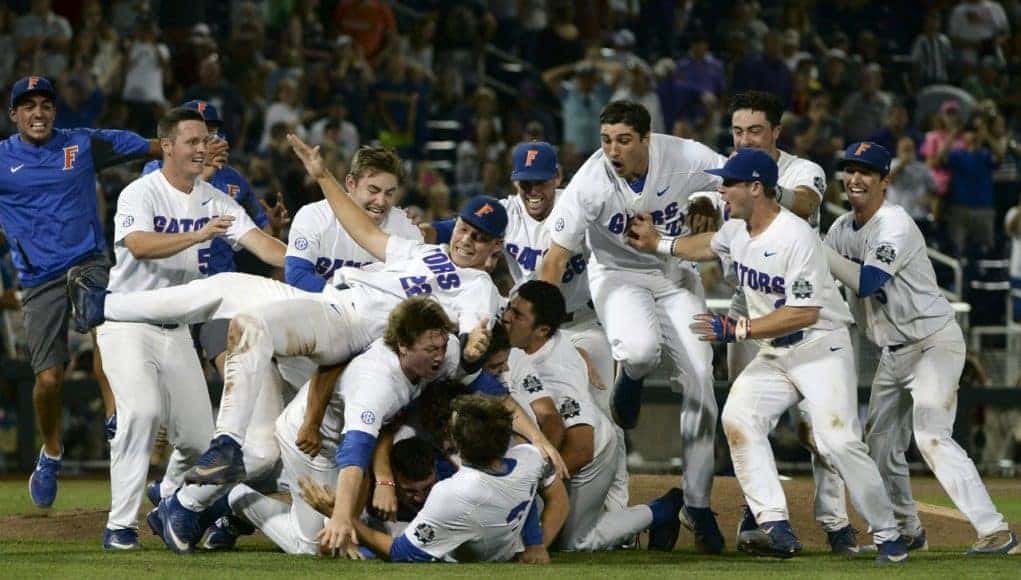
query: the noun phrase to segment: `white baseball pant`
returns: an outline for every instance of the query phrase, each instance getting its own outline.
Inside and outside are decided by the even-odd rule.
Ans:
[[[813,337],[791,347],[765,347],[733,385],[722,414],[723,427],[730,446],[734,469],[749,506],[759,524],[789,519],[787,505],[767,436],[784,412],[803,398],[813,421],[813,442],[821,457],[836,468],[845,481],[853,482],[849,489],[853,505],[868,523],[877,544],[898,538],[897,524],[878,470],[861,439],[861,431],[856,411],[856,374],[850,337],[846,327]]]
[[[974,464],[967,454],[952,438],[960,376],[965,362],[966,350],[962,332],[956,322],[952,322],[941,330],[920,341],[896,349],[884,348],[872,386],[866,440],[883,477],[901,529],[910,536],[922,528],[911,490],[909,472],[905,456],[913,432],[917,446],[925,462],[956,506],[968,519],[980,537],[1008,529],[1008,523],[995,508]]]

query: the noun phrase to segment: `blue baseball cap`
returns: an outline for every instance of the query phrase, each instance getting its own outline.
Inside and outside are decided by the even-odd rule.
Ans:
[[[489,196],[481,195],[470,199],[460,212],[459,217],[464,221],[490,236],[494,238],[503,238],[508,221],[508,217],[505,209],[498,199]]]
[[[10,108],[15,108],[20,100],[25,96],[31,94],[43,94],[47,95],[54,100],[56,99],[56,93],[51,81],[41,76],[28,76],[19,80],[13,85],[10,98]]]
[[[210,102],[202,100],[192,100],[184,103],[180,106],[183,108],[194,110],[202,114],[204,119],[207,123],[222,124],[222,120],[216,107]]]
[[[765,152],[759,149],[749,148],[741,148],[725,164],[723,168],[707,170],[704,172],[727,179],[748,182],[758,181],[767,187],[775,187],[778,177],[778,168],[776,162]]]
[[[864,141],[862,142],[852,143],[845,151],[845,155],[838,163],[838,169],[841,169],[848,164],[855,163],[864,165],[877,170],[883,177],[889,173],[892,157],[889,151],[883,146],[873,142]]]
[[[553,146],[546,142],[537,141],[519,143],[514,149],[512,154],[513,168],[511,179],[515,181],[547,181],[557,176],[559,172],[558,154]]]

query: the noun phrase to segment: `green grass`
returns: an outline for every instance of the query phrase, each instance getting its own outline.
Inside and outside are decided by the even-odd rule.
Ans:
[[[51,511],[66,511],[80,509],[109,509],[110,501],[109,483],[104,480],[79,480],[62,478],[59,482],[59,494]],[[32,505],[28,493],[28,476],[22,479],[6,480],[0,481],[0,517],[17,514],[36,514],[42,511]]]

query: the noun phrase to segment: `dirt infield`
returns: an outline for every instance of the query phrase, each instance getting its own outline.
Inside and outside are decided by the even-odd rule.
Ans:
[[[107,510],[92,509],[0,517],[0,539],[73,539],[95,537],[105,524]],[[932,547],[958,547],[972,544],[975,538],[974,531],[960,513],[955,510],[922,504],[922,517]],[[808,549],[826,547],[824,534],[812,518],[812,485],[808,478],[799,478],[784,482],[784,488],[790,505],[792,522],[802,541]],[[713,495],[713,505],[729,546],[732,546],[743,499],[735,479],[731,477],[716,477]],[[661,475],[634,475],[631,483],[632,503],[646,502],[662,494],[670,487],[679,483],[677,476]],[[993,495],[1021,495],[1017,480],[994,480],[986,484]],[[933,479],[919,478],[914,483],[915,493],[920,497],[941,496],[942,491]],[[690,534],[682,534],[678,547],[691,547],[692,541]],[[864,521],[852,514],[852,522],[857,529],[865,531]],[[868,542],[864,534],[859,538],[863,542]],[[144,530],[144,515],[139,521]],[[1015,531],[1019,529],[1018,522],[1013,522]]]

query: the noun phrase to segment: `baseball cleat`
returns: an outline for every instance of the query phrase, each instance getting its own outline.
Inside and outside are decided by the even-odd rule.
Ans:
[[[878,554],[876,558],[876,563],[880,565],[894,564],[898,564],[906,562],[908,558],[908,543],[902,535],[895,540],[876,544]]]
[[[640,412],[642,401],[643,379],[633,379],[627,376],[626,372],[621,371],[615,382],[611,403],[614,418],[619,426],[626,430],[633,429],[637,424]]]
[[[103,548],[106,550],[118,550],[125,551],[142,549],[139,542],[137,530],[129,528],[125,528],[113,530],[104,527],[103,540]]]
[[[157,513],[162,529],[161,537],[168,548],[179,554],[191,553],[197,540],[202,532],[198,522],[199,514],[186,508],[179,503],[176,493],[167,498],[163,499],[157,509]]]
[[[51,507],[56,497],[58,489],[57,476],[62,466],[62,460],[49,458],[41,449],[34,472],[30,476],[29,486],[30,496],[36,507],[45,508]]]
[[[802,545],[793,532],[787,520],[764,523],[753,530],[741,532],[736,549],[756,555],[783,558],[793,557],[802,551]]]
[[[653,514],[654,522],[648,529],[649,535],[647,547],[651,550],[670,551],[674,549],[680,533],[681,522],[679,518],[683,508],[683,492],[678,488],[671,488],[667,493],[649,504]]]
[[[925,551],[929,548],[927,540],[927,535],[925,530],[923,527],[918,533],[913,536],[901,533],[901,535],[907,546],[908,551]]]
[[[213,551],[228,550],[233,549],[240,535],[249,535],[254,533],[254,527],[234,515],[225,515],[217,520],[214,524],[207,528],[197,545],[200,549]]]
[[[157,508],[162,498],[160,490],[161,486],[161,480],[159,479],[149,483],[146,487],[146,496],[149,502],[155,507]]]
[[[185,483],[221,485],[240,482],[244,480],[246,476],[241,447],[234,439],[227,435],[221,435],[213,440],[209,449],[203,454],[192,468],[184,474]]]
[[[710,508],[694,508],[690,506],[684,506],[680,513],[680,521],[687,529],[693,533],[697,550],[706,554],[719,554],[723,552],[725,546],[725,542],[716,520],[715,515]]]
[[[115,411],[109,418],[104,421],[104,425],[105,435],[108,442],[111,441],[115,437],[117,428],[117,415]]]
[[[159,509],[157,507],[147,513],[146,517],[146,521],[153,535],[162,538],[163,534],[163,525],[159,515]]]
[[[856,556],[859,552],[859,548],[857,540],[856,530],[849,524],[844,527],[835,531],[827,531],[827,541],[830,546],[832,553],[847,556]]]
[[[967,552],[967,555],[996,555],[1021,554],[1021,544],[1015,534],[1009,530],[1005,530],[979,538]]]
[[[87,275],[88,267],[76,266],[69,269],[67,277],[67,292],[72,308],[72,320],[75,330],[80,333],[85,333],[105,322],[105,300],[108,293],[106,289],[93,283]]]
[[[742,505],[742,517],[739,523],[736,536],[735,545],[740,543],[740,537],[742,533],[756,529],[758,525],[755,520],[754,515],[748,505]]]

